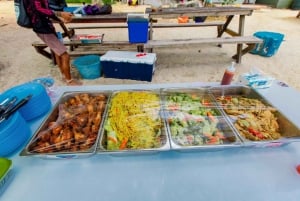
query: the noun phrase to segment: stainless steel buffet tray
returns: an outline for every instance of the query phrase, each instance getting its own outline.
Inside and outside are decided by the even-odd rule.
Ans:
[[[41,124],[28,143],[19,155],[24,156],[31,156],[45,158],[71,158],[88,157],[95,153],[100,134],[100,132],[106,112],[107,104],[109,101],[111,95],[111,91],[93,91],[89,92],[83,91],[70,91],[63,94],[56,103],[51,111]]]
[[[163,109],[169,135],[171,146],[172,149],[185,151],[199,149],[211,150],[228,148],[239,147],[241,146],[241,142],[222,111],[217,104],[207,88],[193,88],[195,89],[188,88],[184,89],[180,88],[171,88],[169,89],[164,89],[161,91],[163,102]]]
[[[161,115],[161,100],[159,90],[126,90],[122,91],[114,91],[111,97],[104,123],[101,130],[100,140],[99,141],[97,151],[98,154],[126,155],[138,154],[155,153],[162,151],[166,151],[170,150],[170,146],[165,123]],[[125,140],[125,143],[121,142],[122,138],[121,133],[125,132],[127,131],[132,132],[127,134],[132,136]],[[154,139],[157,144],[148,146],[151,141],[148,137],[154,135]],[[145,145],[142,143],[136,143],[144,137]],[[155,130],[150,125],[155,123]],[[120,127],[123,129],[117,131],[115,128]],[[139,147],[133,147],[135,143]],[[153,101],[150,99],[152,98],[157,99]],[[147,132],[153,130],[153,132]]]
[[[245,146],[275,146],[300,140],[300,131],[298,127],[293,124],[290,120],[274,107],[262,96],[258,92],[251,88],[246,86],[224,86],[220,87],[213,87],[209,89],[219,106],[230,121],[233,127],[239,135]],[[241,129],[241,125],[245,127],[248,126],[248,129]],[[261,136],[262,132],[267,137]],[[281,135],[279,137],[277,133]],[[278,132],[272,131],[277,130]]]

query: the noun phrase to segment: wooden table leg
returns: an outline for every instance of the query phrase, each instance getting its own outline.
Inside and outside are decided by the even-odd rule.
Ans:
[[[240,57],[241,56],[242,56],[246,54],[252,50],[253,49],[254,49],[256,44],[247,44],[247,47],[243,49],[242,49]],[[237,61],[238,59],[238,55],[236,54],[231,57]]]
[[[148,40],[152,40],[153,38],[153,22],[157,22],[157,20],[150,18],[150,24],[148,32],[149,30],[148,34],[149,32]],[[153,49],[152,48],[147,51],[151,53],[153,52]],[[143,46],[143,50],[144,52],[144,48]]]
[[[228,15],[226,21],[220,30],[220,28],[218,28],[218,33],[217,37],[221,37],[225,31],[226,31],[234,16],[232,15],[229,16]]]
[[[227,31],[228,27],[234,16],[232,15],[225,17],[227,18],[225,23],[223,24],[225,25],[221,25],[217,27],[217,33],[218,31],[217,37],[221,37],[223,34],[223,33]],[[218,44],[218,47],[222,47],[222,44]]]
[[[46,57],[47,58],[51,59],[52,58],[52,54],[45,50],[45,48],[49,47],[46,45],[44,46],[34,46],[35,50],[40,54]]]
[[[55,59],[54,52],[51,51],[51,49],[49,53],[47,50],[44,50],[49,46],[45,45],[43,46],[34,46],[35,50],[40,54],[44,56],[49,59],[51,59],[54,65],[56,65],[56,61]]]
[[[240,36],[243,36],[244,34],[244,27],[245,19],[245,15],[240,15],[239,22],[239,28],[238,32]],[[237,55],[236,53],[237,57],[236,62],[239,63],[241,63],[242,53],[243,48],[243,44],[237,44]]]

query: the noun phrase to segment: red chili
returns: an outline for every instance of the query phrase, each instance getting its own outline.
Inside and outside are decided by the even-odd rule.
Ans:
[[[145,53],[139,53],[135,55],[137,56],[135,57],[140,57],[148,55]]]
[[[264,139],[264,137],[262,133],[253,129],[254,128],[248,128],[248,131],[254,135],[255,136],[261,139]]]

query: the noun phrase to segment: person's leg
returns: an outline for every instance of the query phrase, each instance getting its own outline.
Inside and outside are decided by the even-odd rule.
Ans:
[[[70,64],[70,57],[65,46],[61,43],[55,35],[56,34],[37,34],[48,46],[54,53],[55,55],[55,59],[58,66],[63,77],[63,80],[69,85],[80,85],[83,84],[79,82],[79,81],[72,79],[71,75]]]
[[[56,64],[57,64],[62,75],[63,75],[63,73],[61,67],[61,60],[60,56],[54,53],[55,59]]]
[[[80,85],[81,83],[77,80],[72,79],[70,67],[70,57],[68,53],[66,52],[65,52],[61,55],[60,56],[60,62],[61,66],[60,67],[62,74],[63,74],[67,84],[70,85]]]

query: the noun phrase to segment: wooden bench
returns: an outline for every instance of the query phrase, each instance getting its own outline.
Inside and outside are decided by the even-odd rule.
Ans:
[[[163,47],[174,47],[178,46],[179,47],[187,46],[189,47],[193,45],[206,44],[214,44],[218,45],[225,44],[246,44],[247,46],[246,48],[242,49],[240,53],[238,52],[233,56],[231,57],[236,60],[237,64],[241,62],[241,56],[242,56],[252,50],[255,46],[255,45],[263,42],[263,40],[253,36],[236,36],[234,37],[228,37],[206,38],[184,39],[162,40],[150,40],[145,44],[144,45],[144,51],[152,52],[153,47],[154,48]]]
[[[223,26],[224,24],[224,22],[218,21],[214,21],[212,22],[194,23],[156,23],[152,24],[152,27],[155,28],[174,28],[183,27],[181,28],[188,27],[193,27],[212,26]],[[69,30],[84,29],[105,29],[124,28],[128,28],[127,22],[123,24],[101,24],[93,26],[74,26],[68,27]],[[150,23],[149,26],[150,28]]]
[[[68,53],[72,56],[76,56],[92,54],[97,54],[101,55],[101,54],[105,53],[105,50],[114,49],[119,50],[123,48],[135,48],[139,52],[143,52],[143,45],[145,44],[139,43],[132,44],[127,41],[104,41],[101,43],[96,43],[98,42],[92,43],[83,43],[80,41],[64,41],[64,46],[69,46],[69,50]],[[38,53],[50,59],[52,59],[53,63],[56,64],[55,59],[51,50],[47,50],[46,48],[48,47],[45,43],[38,41],[32,43],[32,45]],[[81,49],[77,47],[89,47],[94,49],[92,50]]]

